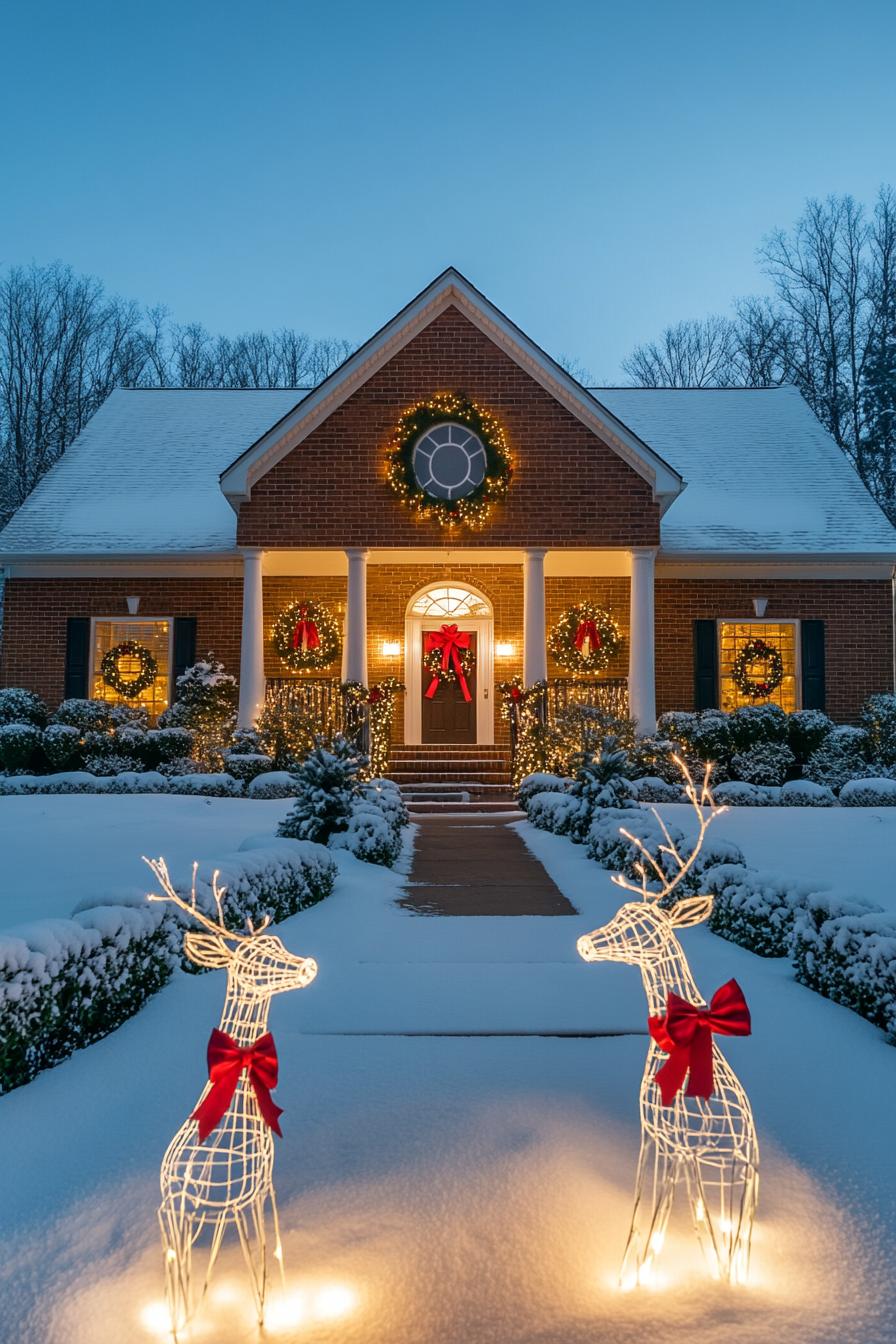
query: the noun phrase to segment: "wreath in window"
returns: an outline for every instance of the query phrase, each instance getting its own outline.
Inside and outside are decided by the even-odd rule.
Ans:
[[[337,620],[328,608],[315,600],[303,598],[290,604],[277,615],[273,628],[272,639],[274,648],[281,660],[294,671],[306,671],[327,668],[341,656],[342,646],[341,632]]]
[[[135,698],[153,685],[158,673],[157,661],[147,647],[134,641],[127,640],[120,643],[105,653],[101,663],[101,673],[104,683],[126,698]],[[124,671],[121,666],[122,660],[137,661],[140,667],[136,673]]]
[[[746,643],[737,654],[732,665],[731,677],[739,692],[750,699],[757,700],[768,696],[782,684],[784,673],[783,660],[780,651],[762,639],[755,638]],[[753,674],[759,664],[759,677]]]
[[[621,633],[617,622],[609,612],[593,603],[583,602],[567,609],[549,634],[548,646],[552,656],[559,665],[568,671],[591,674],[599,672],[606,668],[621,643]]]
[[[405,504],[424,518],[434,517],[444,527],[463,525],[478,529],[485,525],[494,502],[506,495],[512,476],[511,460],[503,428],[492,414],[461,394],[439,393],[416,404],[403,414],[388,445],[388,481]]]

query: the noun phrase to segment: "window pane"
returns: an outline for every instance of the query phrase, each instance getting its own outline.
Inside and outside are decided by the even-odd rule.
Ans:
[[[465,616],[487,616],[491,614],[488,605],[480,598],[463,588],[446,586],[431,589],[416,600],[412,609],[414,615],[456,619]]]
[[[153,723],[169,702],[170,621],[122,621],[95,621],[94,626],[93,677],[92,698],[145,708]],[[158,668],[153,684],[135,697],[124,696],[104,681],[101,668],[104,655],[124,641],[131,641],[147,648],[155,660]],[[120,672],[126,680],[136,677],[141,670],[139,661],[135,658],[122,657],[118,664]]]
[[[728,712],[743,705],[773,703],[790,712],[799,708],[796,659],[796,622],[766,622],[721,623],[719,627],[721,708]],[[733,665],[740,651],[750,642],[759,639],[779,651],[783,664],[783,679],[780,685],[768,695],[756,699],[742,693],[735,684],[732,677]],[[752,681],[762,679],[763,663],[757,660],[750,673]]]

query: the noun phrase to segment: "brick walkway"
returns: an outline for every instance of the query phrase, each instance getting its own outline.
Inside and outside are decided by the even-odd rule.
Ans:
[[[418,831],[408,889],[399,904],[419,915],[459,916],[539,916],[574,915],[578,913],[509,824],[497,820],[435,817],[422,819]]]

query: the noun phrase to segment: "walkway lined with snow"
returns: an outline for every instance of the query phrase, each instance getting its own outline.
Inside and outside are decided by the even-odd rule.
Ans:
[[[573,918],[415,915],[400,905],[407,879],[339,855],[340,876],[334,896],[279,927],[287,946],[320,962],[319,978],[307,990],[275,999],[271,1020],[282,1065],[277,1100],[285,1112],[275,1163],[290,1293],[274,1302],[268,1335],[293,1344],[638,1344],[656,1333],[668,1344],[765,1344],[784,1336],[797,1344],[894,1344],[896,1051],[867,1023],[796,984],[784,961],[765,961],[698,928],[681,935],[698,983],[707,995],[733,974],[742,983],[753,1014],[754,1036],[723,1047],[751,1096],[763,1150],[753,1286],[736,1292],[707,1281],[687,1220],[674,1220],[660,1267],[671,1290],[620,1295],[613,1286],[628,1223],[639,1137],[638,1088],[646,1047],[644,997],[637,971],[617,965],[586,966],[576,955],[576,937],[612,916],[621,894],[581,848],[520,823],[518,833],[580,916]],[[203,1080],[205,1044],[223,1001],[223,976],[179,976],[122,1029],[0,1101],[0,1145],[8,1155],[0,1200],[0,1338],[23,1344],[138,1344],[160,1337],[150,1329],[162,1290],[155,1215],[159,1162],[166,1143],[193,1105]],[[229,1244],[195,1339],[231,1344],[255,1340],[238,1250]],[[601,1032],[599,1038],[557,1039],[550,1032]],[[199,827],[198,851],[211,852]]]

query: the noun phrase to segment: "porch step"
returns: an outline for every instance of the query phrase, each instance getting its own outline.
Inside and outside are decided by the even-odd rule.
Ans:
[[[401,785],[402,793],[406,800],[425,794],[451,795],[457,793],[490,793],[510,796],[507,780],[485,783],[479,780],[452,780],[448,781],[430,780],[423,780]]]
[[[480,784],[486,784],[508,788],[509,772],[504,770],[486,771],[464,770],[448,771],[406,770],[397,770],[392,768],[389,776],[403,789],[417,784],[442,783],[466,787],[466,781],[475,780]]]

